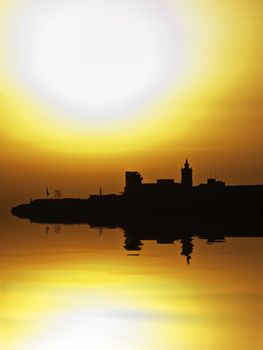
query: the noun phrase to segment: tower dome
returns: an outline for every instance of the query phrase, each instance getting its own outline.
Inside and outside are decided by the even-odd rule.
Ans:
[[[184,165],[184,166],[181,170],[181,181],[182,185],[189,187],[192,187],[192,183],[193,183],[192,179],[192,175],[193,171],[189,163],[187,158]]]

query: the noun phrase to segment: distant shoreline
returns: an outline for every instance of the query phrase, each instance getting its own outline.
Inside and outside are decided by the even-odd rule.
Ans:
[[[150,220],[177,221],[184,217],[184,221],[200,220],[205,222],[206,218],[212,217],[218,221],[227,222],[231,220],[237,222],[245,217],[250,218],[254,217],[263,218],[263,185],[226,186],[225,182],[214,179],[208,179],[206,184],[201,184],[193,187],[193,171],[187,159],[181,169],[181,182],[177,183],[172,179],[157,179],[156,183],[143,183],[143,177],[136,171],[126,171],[124,192],[120,195],[114,194],[103,195],[100,187],[100,195],[92,195],[87,199],[72,198],[56,199],[36,199],[27,204],[21,204],[11,209],[12,214],[21,218],[26,218],[36,222],[79,223],[96,221],[113,223],[120,226],[122,222],[129,222],[141,220]],[[49,193],[47,188],[47,197]]]

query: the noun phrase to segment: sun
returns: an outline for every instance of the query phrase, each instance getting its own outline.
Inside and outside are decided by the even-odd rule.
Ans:
[[[29,341],[24,344],[20,344],[19,349],[24,350],[58,350],[56,349],[71,350],[73,349],[82,350],[90,349],[95,350],[121,350],[125,349],[130,350],[137,348],[139,350],[144,349],[144,343],[145,339],[144,332],[139,328],[140,322],[129,318],[131,312],[127,311],[127,315],[125,315],[125,310],[105,310],[77,310],[73,312],[66,312],[55,315],[50,319],[47,328],[34,337]]]
[[[176,76],[176,72],[182,69],[183,60],[182,49],[183,51],[182,38],[174,10],[170,9],[168,1],[152,0],[70,0],[25,0],[23,6],[11,16],[10,59],[9,65],[15,80],[41,103],[56,109],[63,117],[77,121],[112,122],[129,116],[152,101],[165,90]]]

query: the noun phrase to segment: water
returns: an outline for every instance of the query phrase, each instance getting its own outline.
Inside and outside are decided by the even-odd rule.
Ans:
[[[122,229],[91,228],[87,225],[72,226],[32,224],[28,221],[9,217],[1,221],[0,246],[1,251],[0,300],[0,348],[4,350],[88,350],[160,350],[239,349],[237,350],[262,349],[262,293],[263,289],[262,270],[263,238],[227,237],[224,242],[208,244],[207,240],[192,236],[185,241],[175,240],[174,244],[159,244],[153,240],[139,240],[128,245]]]

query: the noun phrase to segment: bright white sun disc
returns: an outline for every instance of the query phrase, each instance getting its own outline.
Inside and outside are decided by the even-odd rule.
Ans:
[[[26,0],[27,6],[17,15],[14,35],[11,65],[17,79],[32,92],[43,102],[64,111],[64,114],[80,119],[95,118],[103,120],[107,119],[111,120],[151,101],[158,92],[162,91],[169,82],[179,62],[179,51],[180,42],[174,16],[165,1],[155,0],[73,0],[40,0],[36,1]]]

